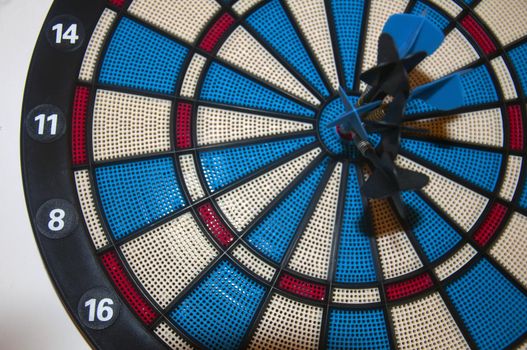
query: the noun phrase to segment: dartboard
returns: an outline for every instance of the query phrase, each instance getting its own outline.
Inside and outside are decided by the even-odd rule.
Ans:
[[[41,31],[29,72],[22,115],[22,163],[28,209],[40,251],[58,293],[70,315],[91,345],[103,349],[202,349],[386,349],[525,349],[527,345],[527,182],[524,170],[527,75],[527,1],[487,0],[56,0]],[[421,98],[407,101],[395,166],[428,177],[426,187],[399,193],[406,215],[401,215],[390,199],[368,198],[362,188],[376,170],[336,129],[327,126],[346,110],[338,91],[357,104],[368,86],[360,76],[377,64],[379,38],[390,16],[406,13],[424,17],[444,34],[444,42],[407,76],[412,90],[458,72],[465,95],[462,106],[443,112]],[[372,132],[370,142],[377,148],[382,139]]]

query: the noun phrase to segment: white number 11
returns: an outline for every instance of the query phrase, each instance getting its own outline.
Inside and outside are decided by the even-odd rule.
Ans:
[[[46,121],[51,123],[50,135],[56,135],[57,131],[58,114],[53,114],[49,116],[48,115],[47,119],[45,114],[41,114],[37,116],[36,116],[34,120],[39,123],[38,128],[38,132],[39,136],[44,134],[45,125]]]

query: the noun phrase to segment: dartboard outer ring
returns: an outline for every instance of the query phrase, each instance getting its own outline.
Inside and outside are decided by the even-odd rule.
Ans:
[[[106,329],[104,333],[83,325],[77,311],[80,298],[88,291],[95,288],[106,288],[117,302],[123,304],[113,293],[114,287],[92,253],[94,249],[89,239],[89,235],[84,225],[79,224],[69,236],[58,241],[50,239],[38,233],[36,219],[31,219],[33,228],[40,252],[55,288],[71,318],[88,341],[98,348],[115,348],[116,344],[114,339],[119,339],[119,347],[132,349],[136,348],[163,349],[162,345],[133,315],[126,307],[120,308],[120,316],[110,328]],[[40,206],[50,198],[60,198],[72,204],[77,212],[81,212],[79,206],[71,171],[71,155],[63,150],[69,150],[70,138],[66,136],[53,143],[41,143],[32,139],[23,129],[21,143],[23,178],[26,191],[26,201],[30,217],[35,218]],[[80,49],[73,53],[59,53],[47,43],[45,27],[40,33],[29,72],[22,113],[26,117],[33,107],[48,103],[58,106],[65,112],[70,112],[72,98],[83,50]],[[45,23],[56,17],[66,14],[77,17],[87,28],[93,28],[106,4],[104,1],[61,1],[53,3]],[[39,65],[46,65],[46,70],[39,69]],[[48,157],[51,153],[57,157]]]
[[[160,34],[188,48],[172,92],[134,86],[135,82],[118,84],[102,82],[103,62],[122,19],[132,19],[157,35],[164,29],[126,11],[130,0],[55,0],[38,38],[27,80],[22,111],[21,138],[21,162],[27,207],[38,246],[53,285],[70,316],[89,344],[100,349],[206,348],[204,343],[217,344],[181,317],[184,302],[196,296],[197,291],[212,275],[223,279],[222,270],[248,290],[260,295],[247,322],[251,325],[237,339],[238,346],[247,348],[256,337],[265,343],[265,330],[258,334],[258,322],[274,323],[265,316],[270,304],[294,305],[284,319],[297,312],[319,313],[320,327],[314,333],[319,348],[344,346],[348,332],[367,338],[364,329],[330,329],[330,323],[338,321],[341,328],[364,317],[372,323],[371,313],[380,313],[376,331],[387,336],[378,341],[390,349],[415,345],[415,324],[405,333],[407,317],[419,317],[420,310],[439,311],[442,324],[437,333],[453,337],[437,343],[480,348],[488,339],[477,326],[482,314],[473,314],[465,304],[470,298],[456,295],[454,284],[459,289],[489,285],[474,270],[483,271],[507,286],[507,291],[527,309],[527,273],[520,268],[527,265],[516,254],[507,261],[506,249],[513,249],[499,238],[506,232],[522,244],[527,244],[510,225],[527,225],[527,181],[525,139],[527,74],[514,64],[509,53],[525,45],[526,36],[501,44],[502,32],[494,33],[475,9],[481,1],[443,0],[408,0],[408,9],[416,10],[423,4],[451,22],[443,30],[456,30],[467,43],[464,50],[478,57],[468,65],[490,72],[486,82],[497,91],[493,102],[480,101],[477,90],[471,91],[478,102],[458,110],[461,115],[493,110],[487,117],[499,125],[503,140],[497,137],[473,139],[462,133],[454,140],[443,140],[435,129],[431,140],[476,152],[494,152],[499,161],[489,161],[496,182],[449,170],[453,165],[419,152],[428,140],[403,134],[402,164],[422,166],[435,181],[456,185],[481,200],[479,212],[453,216],[448,203],[435,204],[433,193],[421,192],[412,203],[436,209],[433,216],[445,221],[461,238],[435,257],[411,225],[401,224],[394,229],[388,218],[379,230],[403,231],[398,242],[371,235],[366,240],[371,255],[373,280],[337,277],[339,261],[327,262],[327,277],[316,267],[311,271],[300,257],[293,263],[300,242],[315,250],[303,239],[324,195],[346,188],[335,196],[334,226],[327,254],[330,260],[338,256],[341,242],[346,208],[351,183],[361,186],[370,172],[356,151],[342,151],[337,134],[322,127],[343,110],[324,62],[311,47],[305,52],[324,81],[319,91],[314,78],[301,77],[300,69],[267,42],[271,57],[283,63],[292,80],[281,85],[267,82],[270,91],[297,103],[279,111],[205,99],[202,92],[219,53],[237,27],[247,26],[260,43],[265,40],[248,18],[272,0],[253,0],[259,5],[233,6],[237,2],[225,0],[191,43],[164,32]],[[164,151],[98,154],[92,136],[94,126],[84,122],[85,154],[78,154],[74,120],[78,99],[85,97],[84,116],[92,119],[99,90],[170,100],[170,143]],[[198,107],[230,110],[261,121],[266,118],[296,123],[294,132],[253,137],[258,145],[292,139],[304,140],[285,155],[256,167],[239,178],[217,180],[206,172],[213,162],[206,163],[204,153],[250,145],[250,140],[239,139],[206,143],[194,124],[188,130],[190,141],[178,138],[183,113],[187,113],[192,123],[198,124]],[[146,219],[141,228],[119,228],[106,217],[110,211],[103,197],[100,169],[123,166],[144,160],[160,161],[167,157],[174,163],[174,176],[181,186],[182,208],[171,208],[170,215]],[[175,295],[165,296],[143,281],[148,280],[131,261],[123,247],[187,214],[215,256]],[[315,172],[320,171],[312,193],[316,201],[307,204],[291,241],[278,262],[247,237],[253,230]],[[267,165],[273,171],[307,155],[312,156],[302,172],[284,188],[251,220],[226,212],[229,205],[219,203],[219,196],[267,175]],[[79,72],[92,38],[106,10],[116,15],[108,27],[89,82],[80,80]],[[349,83],[333,14],[326,15],[333,28],[330,36],[338,71],[333,78],[346,84],[347,93],[356,100],[360,94],[359,80]],[[383,205],[369,203],[362,193],[354,200],[364,208],[364,225],[374,233],[384,209]],[[399,252],[387,252],[390,244],[402,244],[402,250],[414,251],[418,267],[401,264],[403,272],[384,266],[383,258],[397,264]],[[183,96],[184,79],[197,55],[203,58],[193,97]],[[203,195],[195,201],[182,166],[185,155],[192,159]],[[230,66],[251,82],[266,85],[256,69],[250,73],[235,65],[244,65],[225,52],[218,65]],[[527,322],[522,330],[495,342],[513,350],[527,347]],[[79,184],[82,179],[95,194],[93,208],[82,202]],[[98,218],[106,243],[98,242],[88,215]],[[415,104],[416,115],[435,117],[436,112]],[[70,46],[67,28],[72,24],[76,25]],[[357,52],[357,64],[365,64],[364,52]],[[364,42],[367,23],[357,27]],[[312,99],[322,102],[315,108],[308,107]],[[332,1],[320,0],[328,9]],[[518,325],[526,318],[516,315]],[[293,11],[289,9],[289,20],[293,22]],[[300,37],[302,26],[294,27]],[[273,0],[283,5],[289,0]],[[290,82],[301,79],[299,86]],[[363,0],[370,5],[377,0]],[[312,110],[312,116],[301,114]],[[419,124],[416,116],[412,126]],[[46,133],[51,124],[54,131]],[[302,44],[309,47],[308,38]]]

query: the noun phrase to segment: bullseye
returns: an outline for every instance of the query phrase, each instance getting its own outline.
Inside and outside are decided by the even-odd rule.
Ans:
[[[317,124],[318,126],[317,131],[323,146],[335,157],[339,159],[345,159],[353,161],[360,159],[360,154],[357,149],[353,144],[352,139],[353,132],[344,130],[341,126],[328,127],[329,124],[336,121],[345,111],[345,107],[340,99],[337,97],[328,102],[322,109],[319,115]],[[380,138],[378,134],[372,133],[370,136],[370,142],[374,145],[378,145]],[[358,96],[351,95],[349,99],[355,103],[359,100]]]

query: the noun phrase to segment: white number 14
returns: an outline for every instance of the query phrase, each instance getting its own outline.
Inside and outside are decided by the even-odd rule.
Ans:
[[[71,24],[65,32],[63,32],[64,28],[64,24],[60,23],[52,27],[52,30],[56,32],[56,38],[55,40],[56,44],[61,44],[63,40],[65,40],[63,41],[69,40],[70,44],[74,44],[79,40],[79,36],[77,34],[77,24]]]

